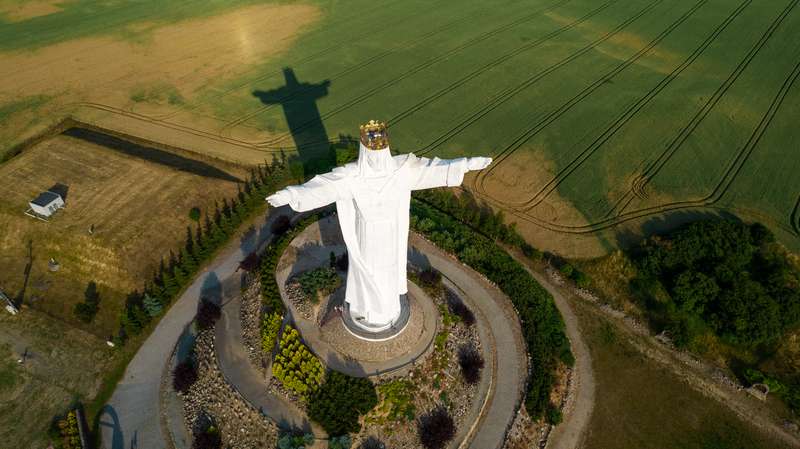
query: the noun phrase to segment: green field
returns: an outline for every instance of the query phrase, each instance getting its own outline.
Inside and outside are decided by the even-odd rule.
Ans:
[[[744,421],[722,404],[697,392],[669,369],[640,353],[627,339],[627,334],[591,306],[574,301],[575,309],[591,353],[594,375],[597,385],[595,402],[587,434],[581,447],[611,449],[660,449],[664,448],[699,449],[769,449],[788,448],[787,444]]]
[[[309,1],[318,15],[293,33],[291,45],[263,58],[241,58],[239,67],[181,85],[180,77],[157,85],[168,95],[145,95],[148,84],[128,87],[123,100],[111,96],[91,101],[123,116],[135,111],[153,123],[216,136],[258,159],[282,148],[296,148],[305,159],[327,158],[325,142],[356,132],[358,124],[373,117],[389,121],[395,150],[447,157],[490,153],[497,161],[491,170],[468,182],[469,189],[506,212],[526,236],[542,247],[583,255],[598,254],[616,245],[626,233],[672,224],[698,212],[727,212],[768,223],[792,249],[800,248],[799,178],[800,156],[794,147],[800,131],[794,122],[800,114],[800,92],[795,82],[800,74],[800,13],[797,0],[562,0],[429,2],[419,0],[376,2],[353,0],[345,2]],[[0,23],[0,48],[10,53],[106,36],[145,47],[161,26],[178,27],[262,2],[177,0],[162,2],[65,2],[58,11],[20,21]],[[40,106],[42,95],[80,99],[82,93],[18,92],[0,96],[12,116],[26,105]],[[241,46],[271,39],[271,26],[255,31],[230,23],[230,32],[243,34]],[[582,248],[560,247],[564,237],[577,234],[599,240]],[[208,55],[210,50],[188,47],[183,56]],[[142,105],[152,101],[159,108],[156,113]],[[276,2],[290,8],[299,3]]]

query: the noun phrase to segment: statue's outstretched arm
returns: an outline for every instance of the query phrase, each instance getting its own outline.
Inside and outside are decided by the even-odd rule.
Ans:
[[[288,205],[294,210],[298,212],[304,212],[318,208],[346,198],[348,194],[340,179],[330,179],[325,175],[320,176],[316,176],[309,181],[301,185],[290,186],[267,197],[266,199],[272,206],[277,207]]]
[[[465,173],[469,171],[480,170],[488,167],[491,163],[493,159],[486,157],[473,157],[469,158],[461,158],[445,160],[437,158],[432,159],[424,158],[417,158],[412,163],[411,169],[412,177],[411,188],[414,190],[448,186],[456,186],[461,185]]]

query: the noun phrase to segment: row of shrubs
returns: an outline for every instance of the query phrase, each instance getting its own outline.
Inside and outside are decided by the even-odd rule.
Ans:
[[[79,428],[82,424],[79,419],[78,410],[69,410],[63,418],[55,419],[49,433],[51,440],[52,447],[56,449],[82,449],[83,447],[80,436],[80,432]]]
[[[535,419],[544,416],[547,411],[554,408],[550,401],[550,395],[555,379],[555,371],[559,360],[571,366],[574,362],[564,330],[564,323],[554,304],[552,296],[532,278],[525,268],[495,243],[493,239],[441,210],[416,199],[412,203],[411,227],[422,233],[441,248],[456,255],[460,260],[495,282],[514,304],[522,324],[523,333],[531,360],[531,373],[527,386],[525,405],[528,412]],[[499,230],[495,233],[501,241],[503,236],[515,240],[508,232]],[[457,202],[442,202],[442,208]],[[498,224],[491,229],[503,229]],[[466,217],[474,222],[480,219]]]
[[[301,341],[297,330],[287,324],[281,337],[278,352],[273,360],[272,370],[274,377],[280,381],[286,388],[301,396],[306,397],[314,393],[322,382],[325,374],[323,366],[319,360]]]
[[[284,306],[275,276],[277,265],[281,256],[292,240],[309,225],[330,214],[330,209],[322,212],[309,215],[293,225],[289,223],[288,218],[276,220],[272,230],[277,239],[269,245],[261,257],[259,273],[261,288],[261,297],[266,313],[279,311],[283,312]]]
[[[442,211],[479,232],[490,239],[521,250],[526,256],[536,260],[541,259],[544,254],[526,242],[516,229],[516,223],[506,224],[503,211],[494,212],[490,207],[480,204],[470,192],[462,191],[460,195],[455,195],[451,189],[439,188],[416,191],[413,193],[414,198]]]
[[[216,205],[215,211],[205,214],[204,220],[199,220],[194,230],[188,226],[185,243],[177,252],[171,251],[167,259],[163,260],[153,279],[144,288],[142,292],[137,291],[130,294],[120,318],[120,331],[113,338],[115,344],[123,344],[127,336],[139,334],[150,321],[161,314],[166,307],[191,280],[201,265],[212,257],[218,248],[225,244],[242,223],[263,207],[266,195],[285,183],[287,176],[285,157],[253,168],[249,177],[241,184],[237,196]]]

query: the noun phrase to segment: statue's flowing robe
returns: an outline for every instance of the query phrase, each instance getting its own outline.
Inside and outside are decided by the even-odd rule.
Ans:
[[[352,315],[364,325],[376,329],[388,328],[400,315],[400,295],[407,293],[406,265],[411,190],[460,185],[467,170],[467,158],[448,160],[421,158],[411,154],[392,156],[386,148],[380,169],[376,170],[365,163],[366,156],[382,156],[371,150],[367,150],[362,146],[358,162],[339,167],[328,173],[316,176],[305,184],[287,187],[290,197],[289,205],[296,211],[307,211],[335,202],[337,209],[342,235],[348,251],[349,263],[346,288],[346,298]]]

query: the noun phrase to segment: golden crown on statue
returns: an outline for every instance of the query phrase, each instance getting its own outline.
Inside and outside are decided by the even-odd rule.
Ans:
[[[360,126],[360,142],[366,147],[371,150],[381,150],[387,148],[389,145],[387,129],[387,125],[383,122],[371,120],[367,123]]]

